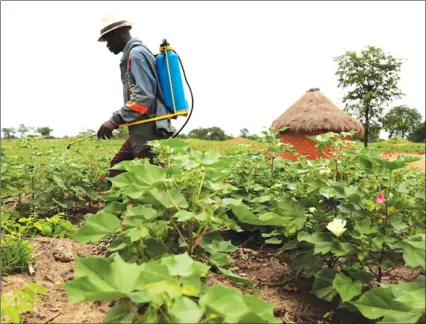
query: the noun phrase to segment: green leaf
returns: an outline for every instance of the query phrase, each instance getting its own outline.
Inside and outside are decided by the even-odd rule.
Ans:
[[[91,256],[83,259],[76,257],[75,261],[76,265],[76,279],[66,283],[62,286],[67,292],[73,303],[85,301],[109,300],[113,300],[121,297],[125,297],[139,287],[138,282],[142,272],[142,268],[135,264],[130,264],[123,261],[118,253],[115,257],[112,263],[103,258]]]
[[[225,269],[220,267],[218,267],[219,271],[225,275],[227,279],[228,279],[234,282],[235,283],[239,283],[244,285],[245,286],[252,287],[255,285],[251,281],[241,276],[235,274],[230,270]]]
[[[325,254],[331,250],[333,242],[333,238],[331,233],[320,233],[316,232],[312,234],[310,234],[306,232],[299,232],[296,238],[300,241],[305,241],[314,245],[314,254],[319,254],[317,253]]]
[[[331,302],[336,295],[337,295],[337,291],[333,288],[333,282],[337,272],[333,269],[326,268],[321,270],[315,274],[315,280],[313,285],[312,292],[318,297],[329,302]]]
[[[228,259],[228,255],[224,253],[217,253],[210,256],[209,259],[212,263],[218,267],[221,267],[229,265],[230,263]]]
[[[339,273],[335,276],[332,286],[338,292],[341,298],[343,303],[351,300],[355,297],[361,295],[362,291],[362,286],[363,288],[362,282],[358,281],[352,282],[352,280],[344,275]]]
[[[198,278],[191,277],[189,278],[181,278],[180,280],[182,284],[182,293],[187,296],[195,297],[199,296],[200,293],[202,288],[202,283],[200,279]]]
[[[425,270],[425,233],[421,234],[418,234],[410,237],[394,245],[397,246],[395,247],[404,249],[404,253],[403,256],[404,260],[408,266],[415,267],[421,266]]]
[[[174,216],[178,221],[179,222],[185,222],[191,220],[192,220],[195,218],[195,214],[191,212],[184,210],[179,210]]]
[[[170,275],[174,276],[187,277],[202,277],[206,276],[209,270],[209,267],[201,262],[195,261],[186,253],[183,254],[166,257],[161,258],[161,264],[165,265],[168,269]]]
[[[155,304],[155,306],[159,307],[164,304],[163,303],[163,299],[159,296],[155,295],[153,292],[145,290],[141,291],[140,291],[130,294],[129,297],[133,303],[142,304],[150,303]]]
[[[210,242],[209,242],[207,237],[203,237],[202,241],[200,242],[200,246],[211,254],[215,254],[219,252],[235,252],[238,248],[232,245],[231,241],[226,241],[219,239],[214,239]]]
[[[205,152],[203,158],[203,164],[208,165],[215,164],[213,163],[217,162],[220,157],[220,155],[218,151],[216,150],[212,150]]]
[[[103,321],[103,323],[129,323],[133,321],[134,315],[130,306],[130,305],[123,303],[119,303],[121,304],[117,304],[111,308],[110,308]]]
[[[354,229],[360,233],[360,234],[365,235],[376,233],[377,233],[377,227],[376,225],[371,223],[371,219],[367,217],[360,221],[355,221],[355,225]]]
[[[248,206],[243,204],[239,205],[233,205],[232,210],[237,217],[241,222],[253,225],[266,226],[276,226],[285,227],[287,223],[285,219],[274,213],[270,212],[265,213],[257,217],[253,212],[251,212]]]
[[[175,301],[169,312],[169,313],[173,318],[175,323],[198,323],[201,318],[203,314],[202,310],[200,308],[197,303],[190,299],[182,296],[178,296]]]
[[[207,319],[210,316],[217,319],[221,323],[247,323],[252,322],[248,319],[253,319],[253,323],[282,323],[273,316],[274,305],[268,303],[255,297],[241,295],[236,289],[219,285],[216,285],[209,288],[205,294],[200,299],[199,305],[206,311]]]
[[[142,227],[138,228],[133,228],[128,231],[126,235],[126,236],[130,238],[130,240],[132,243],[138,241],[143,238],[145,238],[149,236],[149,230],[145,227]]]
[[[331,247],[330,252],[334,254],[334,255],[338,257],[346,255],[352,252],[352,245],[348,242],[342,242],[335,240],[337,241],[334,241]]]
[[[96,214],[89,216],[86,221],[85,224],[72,235],[72,238],[76,241],[81,244],[85,244],[99,241],[106,238],[111,235],[120,231],[121,229],[120,221],[115,215],[106,213],[101,211]]]
[[[349,302],[353,305],[360,311],[362,315],[369,319],[377,319],[384,317],[382,322],[399,323],[416,323],[422,315],[422,313],[418,311],[413,311],[412,306],[403,302],[396,301],[391,288],[387,287],[381,287],[366,292],[355,302]]]

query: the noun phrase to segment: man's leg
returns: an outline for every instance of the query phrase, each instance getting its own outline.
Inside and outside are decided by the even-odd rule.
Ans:
[[[133,160],[134,158],[133,152],[132,150],[130,137],[129,136],[120,149],[111,161],[110,163],[110,167],[112,167],[117,164],[123,161],[129,160]],[[124,171],[118,170],[109,170],[109,177],[114,177],[119,174],[123,172]]]

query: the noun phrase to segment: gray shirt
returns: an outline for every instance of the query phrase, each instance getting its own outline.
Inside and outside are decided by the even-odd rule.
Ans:
[[[126,124],[145,119],[162,116],[167,114],[155,66],[155,58],[139,39],[131,39],[124,48],[123,52],[123,56],[120,62],[121,79],[123,86],[123,92],[124,106],[120,109],[114,112],[110,121],[117,125]],[[150,149],[146,141],[168,138],[173,134],[170,119],[165,119],[131,126],[129,126],[129,135],[131,139],[133,150],[137,153]],[[128,66],[130,58],[130,71],[128,71]]]

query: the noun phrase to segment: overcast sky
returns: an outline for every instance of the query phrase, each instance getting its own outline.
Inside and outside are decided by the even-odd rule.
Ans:
[[[374,45],[395,56],[407,59],[402,68],[400,86],[406,96],[397,103],[416,107],[425,116],[425,2],[421,1],[291,2],[174,2],[92,2],[88,1],[70,2],[20,2],[1,2],[1,127],[34,126],[48,126],[54,129],[53,136],[74,135],[88,127],[97,130],[123,103],[119,67],[120,55],[115,56],[107,50],[105,43],[97,42],[101,16],[107,13],[121,13],[123,18],[135,22],[131,35],[140,39],[153,51],[157,52],[162,39],[166,37],[181,58],[194,94],[195,104],[193,115],[184,132],[199,127],[219,126],[229,134],[238,135],[241,128],[248,128],[251,133],[261,132],[310,88],[316,87],[342,108],[343,89],[337,88],[336,67],[333,57],[343,54],[347,50],[361,50],[367,45]],[[181,117],[174,125],[179,128],[183,121]]]

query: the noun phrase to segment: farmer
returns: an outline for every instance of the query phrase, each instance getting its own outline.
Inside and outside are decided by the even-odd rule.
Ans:
[[[110,119],[101,125],[97,133],[99,139],[112,139],[112,132],[120,125],[167,114],[164,105],[155,65],[155,58],[139,39],[132,38],[130,31],[132,23],[108,14],[102,18],[99,42],[106,42],[106,47],[115,55],[123,53],[120,63],[121,78],[123,85],[124,106],[113,113]],[[138,158],[149,158],[152,164],[154,155],[146,141],[168,138],[173,133],[169,119],[128,126],[129,136],[110,163],[111,167],[122,161]],[[122,171],[110,170],[109,177],[114,177]]]

